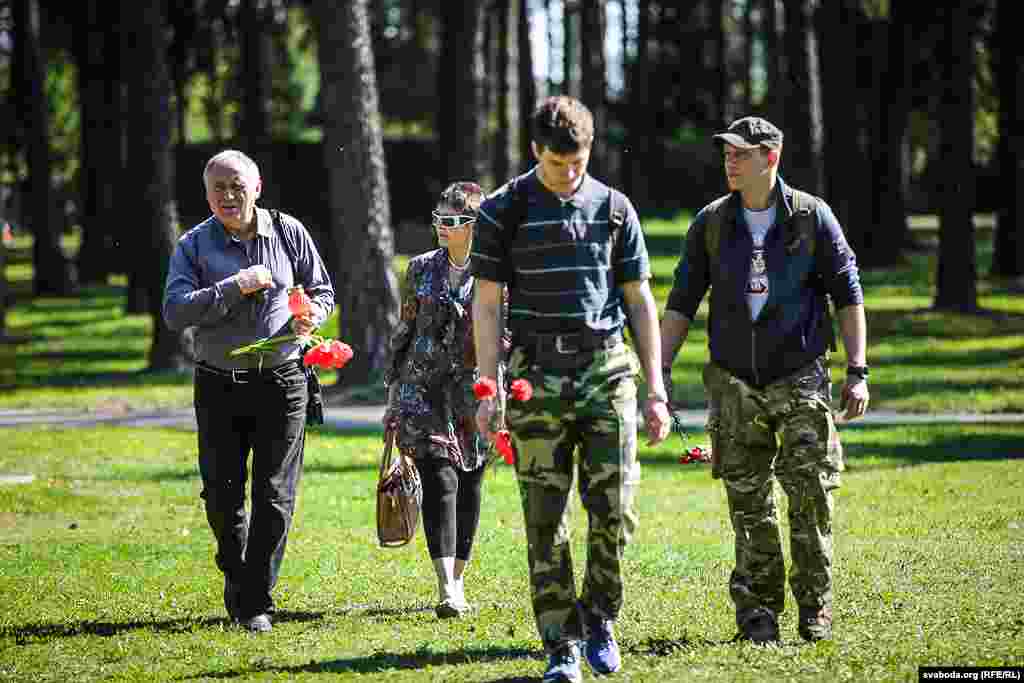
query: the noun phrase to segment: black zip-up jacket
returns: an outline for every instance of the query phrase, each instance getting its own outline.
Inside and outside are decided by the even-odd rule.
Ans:
[[[684,238],[681,256],[666,307],[692,320],[707,290],[711,287],[708,329],[710,357],[715,364],[759,389],[803,367],[826,351],[833,336],[827,317],[827,292],[838,310],[864,302],[855,255],[847,242],[832,209],[822,200],[815,197],[815,244],[813,250],[806,240],[791,248],[797,231],[793,223],[792,190],[778,177],[775,190],[776,219],[765,238],[763,249],[769,283],[769,298],[756,321],[751,321],[745,290],[750,274],[753,242],[743,217],[740,193],[734,192],[719,210],[723,211],[717,265],[711,264],[705,237],[708,206],[698,213]]]

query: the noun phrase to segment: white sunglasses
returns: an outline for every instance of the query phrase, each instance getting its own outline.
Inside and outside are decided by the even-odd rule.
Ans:
[[[436,211],[432,211],[432,225],[453,229],[462,227],[470,223],[475,222],[476,218],[474,216],[462,215],[449,215],[441,214]]]

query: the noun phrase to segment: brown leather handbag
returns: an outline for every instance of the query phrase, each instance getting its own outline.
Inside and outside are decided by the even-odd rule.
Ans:
[[[401,453],[394,445],[396,436],[395,429],[390,427],[385,430],[383,451],[380,466],[377,490],[377,512],[376,516],[378,539],[381,546],[387,548],[398,547],[408,544],[412,539],[418,527],[422,500],[422,487],[419,475],[415,465],[411,458]]]

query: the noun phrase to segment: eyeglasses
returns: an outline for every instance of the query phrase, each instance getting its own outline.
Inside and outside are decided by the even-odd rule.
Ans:
[[[435,227],[444,227],[450,229],[457,229],[476,221],[476,217],[465,215],[452,215],[442,214],[433,210],[432,215],[433,219],[431,224]]]

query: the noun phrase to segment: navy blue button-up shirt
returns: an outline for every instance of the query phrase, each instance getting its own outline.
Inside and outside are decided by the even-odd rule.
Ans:
[[[195,326],[195,350],[198,360],[223,369],[256,367],[260,362],[256,355],[229,357],[229,351],[262,338],[290,334],[291,314],[287,304],[289,288],[300,283],[313,301],[313,322],[319,326],[334,309],[334,291],[329,276],[310,235],[300,221],[281,212],[281,229],[285,232],[297,256],[294,265],[268,210],[257,207],[257,231],[252,239],[244,241],[234,237],[212,216],[180,237],[171,259],[165,287],[163,314],[170,329],[178,331],[190,326]],[[262,293],[243,295],[238,285],[238,271],[258,264],[266,266],[271,272],[274,284]],[[286,343],[275,352],[263,355],[263,367],[272,367],[299,356],[298,344]]]

